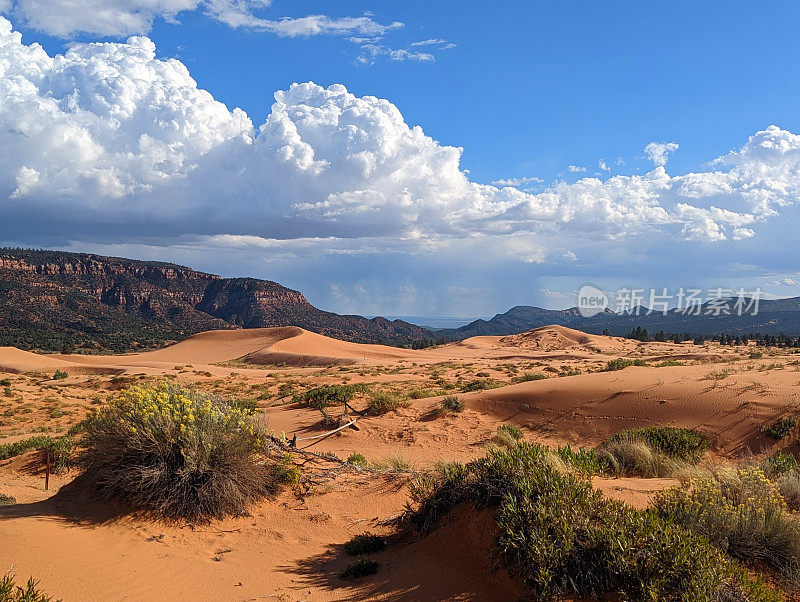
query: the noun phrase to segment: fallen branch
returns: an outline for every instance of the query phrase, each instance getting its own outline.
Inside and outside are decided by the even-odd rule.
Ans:
[[[298,449],[302,450],[315,445],[326,438],[344,429],[352,426],[359,420],[365,416],[360,416],[333,430],[322,434],[309,437],[299,438],[295,435],[292,440],[292,447],[296,446],[297,442],[304,441],[310,441],[315,440],[315,442]]]

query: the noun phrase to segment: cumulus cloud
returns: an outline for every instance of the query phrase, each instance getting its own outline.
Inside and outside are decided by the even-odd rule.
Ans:
[[[651,142],[645,147],[644,152],[653,163],[657,166],[662,166],[666,165],[669,155],[678,149],[679,145],[674,142],[665,143],[661,142]]]
[[[572,164],[568,166],[568,171],[571,173],[575,173],[586,172],[586,167],[574,165],[572,165]]]
[[[17,19],[31,28],[61,37],[70,37],[78,33],[88,33],[116,37],[148,33],[155,19],[160,18],[174,22],[183,12],[201,10],[209,16],[232,27],[270,32],[277,35],[293,37],[325,34],[332,35],[382,35],[394,29],[402,27],[402,23],[394,22],[387,24],[378,23],[368,16],[335,18],[324,15],[312,15],[296,18],[267,19],[257,15],[257,11],[265,9],[272,4],[272,0],[83,0],[77,3],[73,0],[0,0],[0,11],[11,14]]]
[[[277,258],[347,257],[349,261],[403,255],[454,263],[537,266],[574,264],[576,258],[630,257],[632,253],[664,257],[664,245],[744,245],[757,238],[761,227],[800,198],[800,137],[773,125],[752,135],[743,146],[713,161],[709,170],[670,176],[662,163],[678,144],[647,145],[656,165],[648,174],[589,177],[546,185],[533,178],[498,180],[491,185],[475,184],[461,166],[462,149],[439,143],[418,126],[410,127],[392,102],[371,96],[357,97],[338,83],[325,88],[308,81],[277,92],[266,121],[256,128],[242,109],[230,110],[197,85],[182,62],[157,59],[153,42],[136,36],[124,43],[74,44],[63,55],[49,56],[38,44],[26,45],[6,20],[0,18],[0,215],[0,240],[34,244],[55,240],[80,241],[84,247],[148,243],[153,248],[221,249]],[[534,182],[538,192],[519,189]]]

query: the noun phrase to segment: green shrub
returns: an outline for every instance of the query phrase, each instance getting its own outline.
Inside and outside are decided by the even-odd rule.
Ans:
[[[54,374],[53,379],[56,380],[62,380],[67,378],[69,374],[65,371],[57,370]]]
[[[433,413],[438,416],[442,416],[450,414],[459,413],[465,408],[465,403],[456,396],[447,396],[438,403]]]
[[[73,455],[76,445],[74,440],[69,434],[61,437],[50,440],[42,449],[49,452],[50,456],[52,470],[55,472],[62,472],[67,470],[72,467],[74,459]]]
[[[344,550],[346,554],[353,556],[357,556],[369,554],[384,550],[386,546],[386,540],[374,534],[367,533],[355,536],[344,544]]]
[[[119,499],[139,509],[170,519],[203,520],[241,514],[250,503],[274,491],[277,483],[287,476],[285,462],[267,462],[260,456],[266,436],[252,415],[218,397],[212,397],[165,381],[151,387],[129,389],[86,424],[83,438],[85,475],[102,500]]]
[[[363,467],[367,466],[368,462],[364,455],[357,453],[353,453],[348,457],[347,461],[348,463],[356,466]]]
[[[520,375],[513,378],[513,381],[518,383],[523,382],[527,382],[541,380],[549,378],[545,374],[539,373],[525,372]]]
[[[402,407],[408,407],[408,402],[402,398],[400,394],[393,392],[388,392],[380,391],[372,394],[365,409],[365,413],[374,416],[385,414],[389,412],[394,411]]]
[[[737,469],[722,470],[709,477],[692,481],[689,487],[663,492],[657,496],[653,510],[664,519],[682,525],[703,536],[733,557],[748,561],[754,560],[766,563],[785,572],[790,577],[795,577],[800,564],[800,519],[788,512],[777,485],[769,480],[759,467],[751,466]]]
[[[4,379],[0,379],[0,386],[5,387],[10,387],[12,383],[12,382],[10,378],[2,378]]]
[[[421,399],[429,397],[434,396],[434,392],[430,390],[426,389],[413,389],[408,393],[409,399]]]
[[[12,443],[0,445],[0,460],[8,459],[35,449],[40,449],[47,445],[52,441],[51,437],[43,435],[39,435]]]
[[[800,468],[800,464],[793,455],[778,450],[773,456],[767,458],[762,464],[762,468],[769,477],[779,476],[792,471],[796,471]]]
[[[569,467],[574,471],[586,477],[591,477],[605,471],[607,467],[600,456],[594,451],[581,448],[574,450],[568,445],[563,447],[559,447],[555,450],[555,454]]]
[[[490,389],[502,386],[502,382],[491,379],[476,379],[461,386],[461,392],[470,392]]]
[[[655,364],[655,367],[664,367],[683,366],[684,364],[683,362],[672,359],[667,359],[662,361]]]
[[[31,577],[28,581],[25,587],[16,586],[13,575],[7,573],[0,581],[0,602],[52,602],[52,597],[46,595],[38,589],[38,582]]]
[[[361,577],[373,575],[377,573],[380,564],[374,560],[367,558],[361,558],[348,564],[339,576],[343,579],[356,579]]]
[[[796,425],[797,421],[795,416],[791,416],[789,417],[784,417],[780,418],[770,425],[763,427],[762,432],[769,437],[778,440],[784,439],[789,435]]]
[[[16,499],[12,496],[0,493],[0,506],[6,506],[11,505],[16,503]]]
[[[11,388],[7,386],[5,387],[4,388],[4,395],[7,397],[11,397],[13,396],[13,392]]]
[[[653,511],[640,511],[603,497],[584,477],[559,472],[550,461],[553,453],[539,445],[521,443],[513,448],[493,450],[490,455],[466,464],[450,464],[440,467],[438,475],[425,476],[412,483],[412,498],[418,509],[410,513],[411,524],[424,533],[431,532],[450,511],[464,504],[493,510],[498,530],[496,550],[502,563],[525,582],[533,599],[548,600],[569,596],[603,598],[605,594],[620,594],[624,600],[721,600],[723,593],[735,596],[726,599],[778,600],[777,596],[756,582],[703,538],[663,519]]]
[[[68,434],[64,436],[55,438],[44,435],[39,435],[13,443],[0,445],[0,460],[8,459],[33,450],[49,450],[51,457],[51,464],[52,468],[56,473],[70,468],[73,462],[72,452],[74,451],[75,443],[72,437]]]
[[[646,366],[647,364],[644,360],[640,359],[617,358],[613,360],[609,360],[605,366],[604,371],[614,371],[621,370],[627,367],[632,366]]]
[[[232,406],[241,410],[248,414],[252,414],[256,412],[258,408],[258,401],[255,399],[236,399],[229,401]]]
[[[364,390],[364,385],[326,385],[311,389],[300,394],[293,395],[293,402],[302,404],[315,409],[320,410],[324,409],[330,406],[341,405],[352,400],[355,393]]]
[[[711,442],[702,434],[693,430],[676,427],[645,427],[624,430],[609,437],[601,446],[620,441],[642,441],[646,443],[655,451],[675,459],[690,463],[696,463],[711,446]]]

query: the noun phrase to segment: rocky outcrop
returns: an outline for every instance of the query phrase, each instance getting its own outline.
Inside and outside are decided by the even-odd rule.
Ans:
[[[174,264],[133,260],[89,254],[19,249],[0,249],[0,345],[9,344],[25,348],[58,349],[67,346],[117,350],[159,346],[203,330],[227,328],[246,328],[295,325],[327,335],[360,342],[407,343],[431,336],[428,330],[405,322],[340,315],[320,310],[311,305],[302,294],[274,282],[249,278],[226,279]]]

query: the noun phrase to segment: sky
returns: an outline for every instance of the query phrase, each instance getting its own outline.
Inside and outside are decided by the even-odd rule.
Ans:
[[[227,276],[252,276],[274,280],[303,292],[317,307],[344,313],[428,316],[490,316],[520,303],[560,309],[575,304],[574,291],[588,283],[605,289],[758,288],[773,296],[800,295],[799,267],[800,115],[797,110],[800,6],[795,2],[670,2],[480,2],[476,0],[390,3],[266,0],[8,0],[0,2],[0,244],[52,248],[176,262]]]

